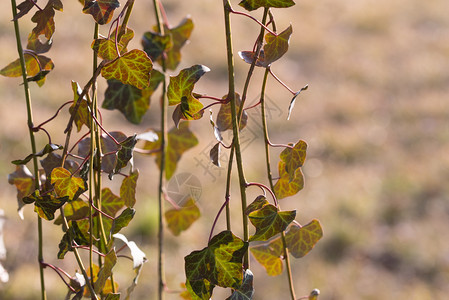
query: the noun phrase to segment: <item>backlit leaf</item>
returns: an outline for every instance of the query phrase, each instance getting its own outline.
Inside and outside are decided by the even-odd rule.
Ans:
[[[279,237],[269,242],[251,247],[250,250],[255,259],[265,268],[268,275],[271,276],[277,276],[281,274],[283,269],[283,262],[281,256],[284,254],[283,249],[282,241]]]
[[[260,209],[252,212],[248,215],[250,222],[256,227],[256,231],[254,235],[250,237],[249,241],[265,241],[277,234],[285,230],[290,223],[295,219],[296,215],[296,211],[280,211],[273,205],[267,204]]]
[[[163,52],[168,50],[173,47],[173,42],[170,34],[162,36],[159,33],[147,32],[143,35],[142,41],[142,45],[144,50],[153,61],[156,61],[161,56]]]
[[[307,144],[304,140],[300,140],[291,148],[288,147],[283,150],[280,155],[280,159],[285,163],[285,170],[289,175],[289,180],[290,182],[294,179],[295,175],[295,171],[299,168],[303,166],[306,156]]]
[[[41,151],[37,152],[38,153],[28,155],[25,159],[21,160],[16,160],[12,161],[13,164],[18,165],[22,165],[26,164],[32,159],[35,157],[41,157],[52,152],[57,150],[61,150],[63,147],[59,145],[53,144],[48,144],[44,146],[44,147]]]
[[[242,284],[238,289],[233,292],[231,296],[226,299],[227,300],[251,300],[254,294],[253,279],[253,274],[250,269],[246,269],[245,272]]]
[[[120,81],[112,79],[108,81],[108,87],[105,93],[105,99],[102,105],[102,107],[110,110],[117,109],[123,113],[127,119],[129,121],[134,124],[139,124],[142,120],[142,118],[150,106],[150,99],[152,95],[164,78],[165,75],[154,69],[151,72],[149,88],[139,89],[131,85],[121,83]]]
[[[64,207],[64,215],[68,221],[70,221],[82,219],[88,216],[89,212],[89,205],[84,201],[80,199],[78,199],[71,201],[67,202],[65,206]],[[63,224],[63,221],[62,216],[59,216],[54,222],[55,225],[59,225]]]
[[[123,234],[117,233],[113,235],[114,238],[122,240],[128,247],[130,249],[132,258],[133,258],[133,269],[136,269],[142,266],[147,260],[145,253],[137,246],[135,242],[131,241],[128,241],[128,240]]]
[[[125,32],[121,37],[116,49],[115,40],[116,30],[112,32],[109,38],[101,38],[94,40],[91,46],[93,50],[97,51],[97,55],[101,58],[107,60],[113,60],[118,57],[117,52],[117,48],[121,55],[127,52],[127,46],[130,40],[134,37],[134,33],[132,29],[127,28]]]
[[[301,168],[296,169],[294,177],[291,181],[290,179],[290,175],[285,171],[286,167],[286,163],[281,160],[278,167],[279,173],[279,178],[274,187],[274,192],[279,200],[280,199],[295,195],[304,187],[304,177]]]
[[[245,8],[246,10],[250,11],[255,10],[261,7],[262,7],[271,8],[269,7],[278,8],[283,8],[290,7],[296,4],[295,3],[295,2],[291,0],[244,0],[239,3],[239,5]]]
[[[118,293],[109,293],[108,295],[107,293],[105,300],[120,300],[120,295],[122,294]]]
[[[89,128],[90,128],[91,119],[88,107],[88,105],[86,97],[83,97],[83,99],[79,99],[80,94],[81,96],[82,90],[78,83],[74,81],[71,82],[72,88],[72,90],[74,94],[74,103],[70,106],[69,111],[73,115],[74,111],[77,101],[81,101],[81,102],[76,113],[74,117],[74,121],[77,127],[77,131],[79,132],[84,124],[85,125]]]
[[[51,176],[51,182],[54,186],[55,190],[59,197],[63,197],[68,196],[69,200],[73,200],[77,198],[82,192],[86,190],[85,183],[83,179],[76,177],[72,176],[70,172],[67,169],[60,167],[53,169]]]
[[[105,285],[107,280],[112,274],[112,270],[115,265],[117,261],[117,256],[114,249],[113,249],[104,257],[104,261],[103,265],[99,271],[97,275],[97,279],[94,284],[94,289],[96,293],[100,293],[103,289]]]
[[[128,207],[132,207],[135,205],[136,201],[136,189],[137,181],[139,176],[139,172],[140,171],[136,170],[132,172],[129,175],[123,179],[120,189],[120,197],[124,202],[124,204]]]
[[[144,51],[134,49],[106,64],[101,71],[102,76],[106,79],[115,79],[120,81],[125,84],[129,84],[141,89],[149,86],[150,74],[153,65],[151,60]]]
[[[63,259],[65,255],[68,251],[73,251],[73,247],[72,246],[74,240],[78,245],[89,245],[89,240],[83,233],[78,226],[78,223],[74,221],[73,220],[70,224],[69,229],[66,231],[59,244],[59,248],[58,257],[59,259]],[[86,222],[88,223],[87,219]]]
[[[234,235],[229,231],[223,231],[211,239],[207,247],[199,251],[194,251],[185,258],[185,269],[187,281],[191,287],[194,294],[201,299],[202,299],[206,286],[204,280],[206,280],[212,284],[224,287],[230,287],[236,289],[241,286],[243,277],[242,268],[242,259],[248,248],[248,243],[243,241]]]
[[[171,129],[168,133],[167,149],[166,162],[166,179],[169,180],[172,176],[176,170],[177,164],[181,157],[184,152],[192,148],[198,144],[198,140],[191,130],[190,131],[188,122],[184,122],[179,124],[179,129],[175,127]],[[161,155],[159,150],[160,148],[160,132],[157,133],[159,137],[157,141],[153,142],[146,142],[143,149],[147,150],[154,151],[151,155],[156,155],[156,162],[159,167],[160,163]]]
[[[208,280],[205,279],[201,280],[197,280],[193,282],[193,284],[192,285],[188,279],[187,279],[185,285],[188,293],[184,293],[180,296],[184,298],[182,299],[191,300],[210,300],[215,285],[211,284]]]
[[[231,103],[229,102],[225,104],[221,104],[220,109],[217,116],[216,124],[219,130],[219,131],[223,132],[227,130],[232,130],[233,125],[232,124],[232,118]],[[244,110],[242,116],[240,123],[240,130],[241,130],[245,127],[247,123],[248,117],[247,113]],[[237,92],[235,95],[236,105],[237,113],[241,105],[241,100],[240,96]],[[227,99],[227,96],[224,96],[223,99]]]
[[[112,292],[112,283],[110,279],[107,279],[106,283],[105,284],[101,293],[105,295],[113,293]],[[93,264],[92,268],[93,280],[94,282],[97,281],[100,268],[97,265]],[[84,288],[84,297],[89,298],[91,298],[90,292],[88,288]],[[114,289],[116,292],[119,288],[119,287],[116,281],[114,281]],[[91,270],[89,267],[86,272],[87,274],[91,274]]]
[[[27,76],[33,77],[43,72],[50,71],[54,68],[54,64],[50,58],[40,55],[32,55],[28,53],[24,53],[24,57]],[[8,65],[1,70],[0,69],[0,74],[7,77],[17,77],[22,76],[22,72],[19,58],[13,62]]]
[[[37,10],[31,19],[37,25],[33,28],[32,33],[28,39],[38,39],[40,35],[44,35],[48,41],[51,39],[53,35],[55,30],[55,26],[54,17],[55,13],[54,9],[62,10],[62,3],[58,0],[50,0],[47,4],[43,10]]]
[[[27,167],[23,165],[19,165],[21,166],[16,166],[16,170],[12,173],[8,175],[8,182],[13,185],[17,188],[18,212],[20,217],[23,219],[23,215],[22,210],[25,205],[22,199],[26,196],[34,192],[35,190],[35,186],[34,177]]]
[[[33,37],[34,32],[30,33],[30,34],[26,48],[38,54],[40,54],[48,52],[53,44],[53,40],[52,39],[44,41],[42,41],[38,38]]]
[[[115,175],[117,173],[128,164],[132,157],[133,149],[137,142],[136,134],[134,134],[134,135],[127,138],[124,141],[120,142],[121,149],[117,152],[117,161],[114,170]],[[110,175],[111,178],[111,172],[109,175]]]
[[[265,196],[261,195],[262,196],[258,196],[250,205],[249,204],[245,210],[245,214],[248,215],[252,212],[260,209],[266,205],[270,204],[269,203]]]
[[[187,230],[201,215],[200,211],[195,202],[192,198],[189,198],[182,207],[178,208],[174,208],[169,210],[165,212],[165,217],[168,227],[173,234],[177,236],[183,231]]]
[[[118,233],[121,229],[127,226],[134,216],[135,212],[135,209],[131,208],[126,208],[120,215],[113,220],[112,229],[112,234]]]
[[[51,172],[52,172],[54,168],[60,167],[62,163],[62,156],[53,152],[49,154],[42,160],[40,162],[45,172],[46,178],[45,185],[45,189],[48,190],[52,189],[51,182]],[[71,173],[78,169],[79,165],[77,162],[69,159],[66,159],[64,163],[64,168],[70,171]]]
[[[263,48],[264,50],[264,56],[263,63],[264,67],[268,67],[272,63],[280,58],[287,52],[289,45],[289,40],[292,33],[292,26],[290,25],[289,27],[277,35],[274,35],[268,32],[265,36],[266,43]]]
[[[239,51],[238,53],[241,59],[242,58],[246,63],[251,64],[252,64],[255,58],[255,52],[253,51]],[[262,67],[264,66],[264,51],[265,50],[261,49],[255,65],[255,66]]]
[[[23,198],[23,201],[28,204],[34,203],[35,207],[34,211],[42,218],[46,220],[53,220],[55,216],[54,215],[57,210],[68,201],[68,196],[62,196],[59,198],[54,197],[52,194],[48,194],[41,196],[38,190],[29,195]]]
[[[121,210],[124,206],[124,200],[121,198],[113,194],[111,190],[108,188],[103,188],[101,194],[101,210],[105,213],[112,217],[115,217],[117,212]]]
[[[87,14],[91,14],[96,22],[101,25],[107,24],[112,18],[114,10],[120,6],[119,0],[85,0],[83,11],[83,13]]]
[[[309,223],[301,227],[297,224],[292,224],[289,228],[285,235],[286,241],[287,246],[291,254],[296,258],[300,258],[304,256],[312,250],[316,243],[320,240],[323,235],[323,231],[320,222],[315,219]]]

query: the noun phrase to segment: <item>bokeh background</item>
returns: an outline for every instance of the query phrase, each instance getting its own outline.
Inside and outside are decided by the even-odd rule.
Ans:
[[[304,224],[315,218],[321,220],[325,236],[306,257],[292,262],[297,296],[306,295],[315,287],[321,290],[320,299],[446,299],[449,292],[449,154],[449,2],[445,0],[422,1],[414,0],[379,0],[313,1],[301,0],[293,8],[274,10],[278,28],[284,30],[291,22],[294,31],[288,54],[271,68],[295,91],[309,83],[309,89],[298,98],[291,120],[286,122],[290,94],[271,78],[267,92],[270,135],[274,143],[288,143],[303,139],[309,144],[307,161],[303,169],[306,179],[305,188],[297,195],[281,201],[282,209],[297,209],[297,220]],[[1,262],[10,274],[9,282],[0,284],[0,299],[39,299],[36,240],[36,218],[30,206],[25,209],[25,221],[18,218],[15,189],[7,183],[7,175],[15,170],[10,160],[24,157],[30,152],[21,80],[1,77],[0,82],[0,190],[0,207],[6,214],[4,233],[8,259]],[[53,49],[48,53],[57,66],[41,89],[32,83],[33,108],[36,124],[50,117],[60,104],[71,99],[70,80],[76,80],[83,86],[91,75],[91,56],[90,45],[93,33],[93,18],[81,13],[81,5],[76,1],[64,1],[64,13],[56,13],[56,30]],[[201,144],[186,153],[178,166],[177,173],[187,172],[196,176],[202,184],[200,204],[204,216],[177,239],[167,231],[166,248],[167,278],[169,288],[176,291],[184,280],[183,259],[191,251],[205,247],[213,219],[224,198],[225,171],[209,164],[207,153],[214,139],[207,117],[191,124]],[[227,93],[222,1],[198,0],[181,1],[163,0],[172,26],[178,23],[189,13],[196,25],[190,43],[183,50],[181,68],[201,63],[213,70],[201,79],[195,91],[220,97]],[[153,158],[138,156],[135,162],[141,172],[138,184],[137,214],[124,233],[145,251],[149,259],[142,273],[133,299],[156,299],[156,201],[157,169]],[[250,111],[249,125],[242,134],[245,141],[244,160],[248,180],[266,182],[263,164],[263,144],[258,111]],[[258,263],[252,260],[256,292],[254,299],[289,299],[285,272],[277,277],[269,277]],[[0,3],[0,67],[17,58],[10,4],[5,0]],[[129,125],[119,112],[103,111],[108,130],[120,130],[128,134],[158,127],[158,102],[154,96],[151,108],[140,126]],[[45,259],[74,273],[77,267],[70,253],[65,261],[57,261],[56,256],[62,232],[50,223],[44,223]],[[137,1],[130,25],[137,33],[129,48],[140,48],[140,36],[155,24],[151,1]],[[251,49],[258,32],[257,25],[244,17],[232,16],[235,51]],[[53,271],[45,270],[49,299],[64,299],[65,287]],[[116,277],[123,291],[133,278],[132,263],[126,261],[119,263]],[[56,142],[62,143],[67,115],[66,111],[49,128]],[[258,70],[250,88],[250,101],[256,102],[259,94],[262,71]],[[240,92],[249,66],[236,58],[237,81]],[[234,180],[232,204],[235,223],[240,224],[239,197]],[[33,26],[27,16],[21,23],[23,42]],[[214,299],[224,299],[228,295],[216,288]],[[46,142],[44,135],[37,134],[41,146]],[[277,163],[279,151],[273,150],[272,159]],[[256,190],[249,190],[249,198],[257,196]],[[176,294],[169,294],[166,299],[180,299]],[[99,87],[103,91],[106,83],[100,78]],[[103,26],[100,32],[107,34],[108,26]],[[241,230],[237,224],[234,229],[241,236]],[[217,231],[225,228],[220,220]],[[231,1],[236,9],[239,1]]]

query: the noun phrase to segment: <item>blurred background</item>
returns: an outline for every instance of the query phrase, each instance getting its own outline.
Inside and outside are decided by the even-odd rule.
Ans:
[[[267,89],[269,130],[272,143],[285,143],[306,140],[309,146],[304,172],[307,184],[299,194],[281,201],[282,209],[297,209],[297,220],[304,225],[314,218],[321,220],[325,235],[306,257],[292,261],[297,296],[308,295],[313,288],[321,289],[320,299],[446,299],[449,292],[449,107],[449,2],[445,0],[422,1],[414,0],[381,0],[313,1],[301,0],[293,8],[272,10],[279,30],[294,26],[289,52],[271,68],[294,91],[309,83],[309,89],[299,96],[290,121],[286,120],[291,94],[271,78]],[[9,282],[0,284],[0,299],[39,299],[36,231],[36,217],[31,206],[25,208],[23,221],[17,214],[16,190],[7,181],[7,175],[15,170],[11,160],[25,157],[30,152],[21,80],[1,77],[0,82],[0,179],[0,208],[5,211],[4,238],[8,257],[1,262],[10,274]],[[72,99],[70,80],[78,81],[83,87],[91,75],[91,42],[93,34],[93,19],[81,12],[82,6],[76,1],[64,1],[64,12],[55,14],[56,30],[53,47],[47,55],[53,59],[56,67],[48,76],[45,86],[31,85],[35,124],[48,119],[62,103]],[[207,117],[190,124],[201,143],[185,153],[178,165],[177,173],[189,173],[198,178],[202,187],[199,203],[203,216],[178,238],[167,231],[166,247],[167,281],[170,289],[179,290],[184,279],[183,257],[206,246],[211,224],[224,199],[225,171],[214,166],[208,160],[208,151],[215,141]],[[184,47],[180,69],[202,63],[212,69],[196,86],[194,91],[220,97],[227,93],[223,16],[221,1],[194,0],[186,1],[163,0],[172,27],[176,25],[189,13],[196,24],[189,44]],[[149,260],[145,265],[133,299],[156,299],[156,206],[157,168],[152,157],[137,156],[135,164],[140,170],[136,216],[123,233],[145,251]],[[266,183],[262,134],[260,128],[260,110],[249,111],[248,127],[243,131],[245,171],[248,180]],[[255,299],[289,299],[286,274],[271,278],[255,260],[250,266],[255,276]],[[155,94],[150,109],[139,126],[130,125],[118,111],[103,111],[104,123],[110,131],[121,130],[128,135],[159,127],[158,98]],[[10,3],[3,1],[0,5],[0,68],[17,58]],[[129,48],[141,48],[140,37],[155,24],[151,1],[136,1],[130,24],[136,35]],[[62,232],[49,222],[44,222],[45,259],[73,273],[77,268],[74,258],[69,253],[64,261],[58,261],[56,255]],[[251,50],[258,33],[257,24],[242,16],[232,16],[235,51]],[[63,299],[66,292],[64,285],[52,270],[45,270],[49,299]],[[124,291],[133,278],[132,263],[125,261],[118,264],[115,277]],[[62,144],[67,115],[66,111],[48,127],[56,143]],[[234,179],[232,203],[235,233],[241,236],[238,188]],[[258,101],[263,70],[258,69],[250,88],[249,103]],[[237,86],[241,92],[248,65],[236,58]],[[23,44],[33,27],[28,15],[20,21]],[[224,299],[229,295],[217,288],[213,299]],[[278,162],[279,149],[273,149],[272,154],[274,165]],[[44,134],[38,134],[38,144],[47,143]],[[259,190],[249,189],[249,197],[257,197]],[[105,81],[100,78],[99,89],[105,90]],[[177,294],[169,294],[166,299],[180,299]],[[101,27],[101,33],[106,36],[109,26]],[[221,219],[215,232],[225,228]],[[227,151],[221,162],[226,165]],[[236,10],[239,1],[231,1]],[[253,14],[260,19],[261,10]]]

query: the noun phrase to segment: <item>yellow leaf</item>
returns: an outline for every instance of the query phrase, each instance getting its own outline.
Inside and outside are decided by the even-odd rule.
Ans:
[[[55,190],[59,197],[63,197],[68,196],[70,200],[74,200],[76,195],[81,191],[85,191],[85,184],[83,179],[72,176],[70,172],[67,169],[60,167],[54,169],[51,173],[51,182],[54,186]]]

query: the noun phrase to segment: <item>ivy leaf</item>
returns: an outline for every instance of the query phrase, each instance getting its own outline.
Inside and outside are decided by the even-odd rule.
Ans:
[[[181,295],[184,299],[189,300],[210,300],[215,285],[211,284],[208,280],[204,279],[202,280],[198,280],[194,282],[191,284],[189,280],[186,280],[186,284],[185,284],[187,291],[187,295]]]
[[[22,199],[26,196],[34,192],[35,190],[35,186],[34,177],[27,167],[23,165],[19,165],[21,166],[16,166],[16,170],[12,173],[8,175],[8,180],[9,184],[14,185],[17,189],[18,211],[20,218],[23,219],[23,208],[25,204]]]
[[[93,264],[92,268],[92,272],[89,266],[86,272],[88,274],[93,274],[93,280],[95,283],[98,279],[98,276],[100,269],[97,265]],[[108,294],[112,294],[112,283],[110,279],[107,279],[105,284],[101,292],[101,294],[108,295]],[[92,298],[90,294],[90,293],[89,289],[85,288],[84,290],[84,294],[83,296],[87,298]],[[114,282],[114,289],[116,292],[119,288],[117,282]]]
[[[51,48],[54,40],[50,39],[42,41],[38,38],[37,39],[34,33],[35,32],[31,32],[28,38],[28,42],[26,47],[27,49],[32,51],[37,54],[40,54],[48,52]]]
[[[180,120],[197,120],[202,118],[204,111],[202,110],[203,106],[197,99],[193,97],[189,98],[185,96],[181,97],[181,102],[174,110],[172,118],[174,122],[176,127],[179,127]]]
[[[100,293],[103,289],[105,285],[107,280],[112,274],[112,270],[115,265],[117,261],[117,256],[114,249],[113,249],[105,256],[103,265],[101,269],[100,269],[98,273],[98,277],[94,284],[94,289],[96,293]]]
[[[224,287],[230,287],[236,289],[241,286],[243,277],[242,270],[242,259],[248,248],[248,243],[243,241],[234,235],[229,231],[223,231],[211,239],[207,247],[199,251],[194,251],[185,258],[185,266],[186,278],[192,289],[193,293],[202,298],[206,286],[204,280],[206,280],[212,284]]]
[[[35,157],[41,157],[54,151],[62,149],[63,147],[59,145],[53,144],[48,144],[44,146],[44,147],[41,151],[37,152],[38,153],[28,155],[25,159],[21,160],[16,160],[12,161],[13,164],[18,165],[22,165],[26,164],[32,159]]]
[[[45,172],[46,178],[45,185],[45,189],[48,190],[52,189],[51,182],[51,172],[52,172],[54,168],[60,167],[62,163],[62,156],[53,152],[51,153],[50,153],[42,160],[40,162]],[[64,168],[68,170],[72,173],[73,172],[79,168],[79,164],[75,161],[67,159],[66,159],[64,163]]]
[[[47,57],[40,55],[33,55],[25,52],[24,57],[26,70],[29,77],[30,78],[40,75],[45,75],[49,73],[54,67],[54,65],[51,59]],[[18,59],[8,65],[1,70],[0,71],[0,75],[8,77],[18,77],[22,76],[22,72],[20,63],[20,59]]]
[[[107,293],[105,300],[120,300],[120,295],[122,294],[118,293],[109,293],[108,295]]]
[[[63,196],[59,198],[57,198],[49,194],[41,196],[38,190],[29,195],[23,198],[24,203],[30,204],[34,202],[35,206],[34,211],[42,218],[46,220],[53,220],[55,216],[54,217],[55,212],[67,202],[68,198],[67,196]]]
[[[149,88],[139,89],[131,85],[121,83],[120,81],[112,79],[107,81],[108,83],[108,87],[105,93],[105,99],[102,105],[103,108],[111,110],[117,109],[123,113],[128,121],[134,124],[139,124],[142,120],[142,118],[150,106],[150,98],[159,85],[164,79],[164,75],[157,70],[153,69],[150,76],[150,83]]]
[[[290,223],[295,219],[296,215],[296,211],[280,211],[273,205],[267,204],[260,209],[252,212],[248,215],[250,222],[256,227],[256,231],[254,235],[249,238],[249,241],[265,241],[277,234],[285,230]]]
[[[219,130],[219,131],[224,132],[224,131],[232,129],[233,125],[232,122],[232,118],[231,103],[229,102],[225,104],[221,104],[220,109],[218,113],[216,123]],[[247,123],[248,117],[247,112],[243,111],[239,129],[241,130],[245,127]],[[237,113],[240,108],[241,104],[241,99],[239,94],[235,92],[236,105]],[[226,100],[227,96],[227,95],[222,98]]]
[[[76,113],[74,117],[74,121],[77,127],[77,129],[78,133],[81,129],[83,125],[88,126],[86,127],[90,128],[91,118],[88,107],[88,103],[86,97],[83,97],[83,99],[79,99],[80,94],[81,96],[82,90],[78,83],[72,80],[71,84],[73,93],[74,93],[74,103],[70,106],[69,110],[70,114],[73,114],[77,102],[81,100],[81,102]]]
[[[136,189],[137,181],[139,176],[139,172],[140,171],[136,170],[132,172],[131,172],[129,176],[125,177],[122,182],[120,189],[120,197],[124,202],[124,204],[128,207],[132,207],[135,205],[136,201]]]
[[[242,60],[249,64],[252,64],[255,58],[255,52],[253,51],[239,51],[238,54]],[[263,67],[264,65],[264,51],[265,50],[261,49],[255,65],[255,66],[259,67]]]
[[[304,140],[300,140],[291,148],[288,147],[283,150],[280,155],[280,159],[285,163],[285,172],[287,172],[289,176],[289,180],[290,182],[294,179],[295,175],[295,171],[299,168],[303,166],[306,156],[307,144]]]
[[[29,37],[29,41],[32,40],[38,39],[40,35],[44,35],[48,41],[51,39],[54,33],[55,29],[54,14],[55,16],[55,9],[62,11],[63,6],[60,0],[50,0],[47,4],[44,9],[36,11],[36,12],[31,19],[37,25],[33,29]]]
[[[306,90],[308,89],[308,85],[306,85],[297,92],[295,94],[290,102],[288,110],[288,115],[287,120],[289,120],[291,115],[292,110],[293,110],[296,99],[302,91]]]
[[[166,35],[162,35],[158,33],[146,32],[143,36],[142,41],[142,45],[144,50],[153,61],[155,61],[165,52],[173,47],[173,42],[171,34]]]
[[[59,197],[68,197],[68,200],[73,200],[77,198],[80,194],[86,190],[85,183],[83,179],[76,177],[72,176],[72,174],[66,169],[62,167],[52,169],[54,170],[51,173],[51,182],[54,186],[55,190]]]
[[[281,160],[278,166],[279,174],[279,178],[274,187],[273,191],[276,195],[278,199],[282,199],[297,194],[304,186],[304,177],[301,168],[296,169],[294,177],[291,181],[290,176],[286,171],[286,163]]]
[[[103,188],[101,192],[101,207],[102,211],[112,217],[115,217],[117,212],[121,210],[124,206],[124,200],[121,198],[113,194],[111,190],[108,188]]]
[[[101,71],[102,76],[106,79],[115,79],[120,81],[125,84],[129,84],[141,89],[149,86],[150,75],[153,65],[151,60],[144,51],[134,49],[106,64]]]
[[[169,28],[164,25],[166,34],[167,35],[171,36],[171,38],[173,45],[166,53],[165,62],[166,68],[170,70],[175,70],[179,64],[181,60],[181,49],[189,39],[194,26],[193,22],[191,18],[186,18],[181,21],[179,25],[173,28]],[[161,64],[161,60],[159,57],[158,63]]]
[[[220,143],[217,143],[211,148],[210,153],[210,159],[215,166],[220,167],[220,154],[221,150],[220,147]]]
[[[265,268],[268,275],[271,276],[277,276],[281,274],[283,269],[283,262],[281,256],[284,254],[283,249],[283,245],[280,237],[279,237],[269,242],[251,247],[250,250],[255,259]]]
[[[120,6],[119,0],[86,0],[83,10],[83,13],[92,15],[94,19],[99,25],[103,25],[109,23],[112,18],[114,10]]]
[[[175,236],[179,236],[181,232],[186,230],[200,217],[201,213],[194,200],[191,198],[189,198],[182,207],[176,208],[171,209],[165,212],[165,218],[169,229]]]
[[[135,242],[132,241],[128,241],[128,240],[123,234],[117,233],[113,235],[114,238],[122,240],[128,247],[130,249],[132,258],[133,258],[133,268],[136,269],[141,267],[147,260],[145,253],[137,246]]]
[[[118,233],[122,228],[123,228],[127,226],[134,216],[135,212],[135,209],[127,207],[118,217],[117,217],[113,220],[112,229],[111,228],[112,234]]]
[[[250,269],[246,269],[245,272],[242,284],[238,289],[233,292],[231,296],[226,299],[227,300],[251,300],[254,294],[253,279],[253,274]]]
[[[64,207],[64,215],[68,221],[80,220],[88,216],[89,212],[89,205],[84,201],[80,199],[77,199],[72,201],[68,201]],[[55,225],[59,225],[63,224],[63,220],[61,214],[54,222]]]
[[[134,147],[136,145],[137,141],[136,134],[134,134],[134,135],[127,138],[124,141],[120,142],[121,149],[117,152],[117,161],[114,170],[114,174],[117,174],[121,169],[125,167],[130,160],[131,160]],[[110,173],[109,175],[110,179],[112,177],[112,173]]]
[[[266,67],[270,66],[272,63],[282,57],[288,50],[289,44],[289,40],[292,33],[292,26],[290,25],[289,27],[277,35],[274,35],[268,32],[265,36],[266,43],[264,46],[264,53],[263,66]]]
[[[261,195],[259,195],[250,205],[249,204],[245,210],[245,214],[248,215],[252,212],[253,212],[260,209],[266,205],[270,204],[269,203],[265,196]]]
[[[171,129],[168,133],[167,151],[166,160],[166,179],[169,180],[172,176],[176,170],[177,164],[184,152],[197,145],[198,144],[198,140],[194,134],[190,131],[188,122],[184,122],[179,125],[179,129],[175,127]],[[144,149],[152,152],[151,155],[156,155],[156,162],[159,167],[161,158],[160,149],[160,132],[157,132],[158,136],[158,140],[154,142],[145,142]]]
[[[129,42],[134,36],[134,32],[131,28],[126,28],[125,33],[121,37],[118,43],[116,49],[115,41],[116,33],[116,29],[110,34],[109,38],[102,38],[94,40],[91,46],[93,50],[97,51],[97,55],[101,58],[107,60],[113,60],[118,57],[117,53],[117,47],[122,56],[127,50],[127,46]],[[119,30],[120,33],[121,26]]]
[[[315,219],[309,223],[301,227],[300,225],[296,224],[292,224],[289,229],[286,233],[285,237],[287,246],[291,254],[296,258],[300,258],[304,256],[310,252],[323,235],[323,231],[320,222]]]
[[[286,8],[295,5],[295,2],[291,0],[243,0],[238,4],[247,10],[250,11],[255,10],[261,7],[270,8],[270,7],[277,8]]]
[[[33,2],[25,0],[25,1],[16,6],[19,11],[14,19],[13,17],[13,21],[17,20],[27,14],[34,6]]]

